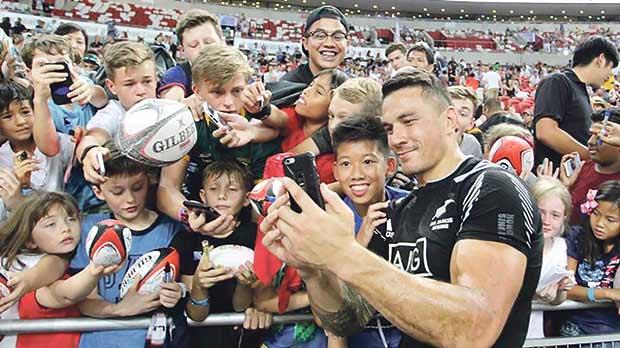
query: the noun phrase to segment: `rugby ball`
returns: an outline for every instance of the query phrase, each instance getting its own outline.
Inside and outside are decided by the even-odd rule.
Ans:
[[[190,151],[197,142],[197,131],[191,111],[186,105],[175,101],[163,99],[145,99],[135,105],[127,111],[122,119],[120,128],[115,137],[115,143],[121,154],[147,165],[160,167],[169,165],[178,161]]]
[[[127,271],[121,283],[120,290],[120,297],[124,297],[129,289],[133,285],[135,280],[140,279],[137,288],[139,294],[146,295],[155,293],[159,293],[164,277],[166,264],[169,264],[173,282],[177,280],[180,274],[180,256],[177,250],[171,247],[156,249],[141,256]]]
[[[97,265],[106,267],[123,263],[127,259],[128,253],[131,247],[132,238],[132,234],[130,229],[117,220],[110,219],[101,221],[92,227],[88,232],[85,244],[87,254],[90,260]]]
[[[248,195],[250,203],[255,212],[263,217],[267,215],[267,211],[270,205],[274,202],[282,188],[282,183],[276,178],[271,178],[262,181],[257,184]]]
[[[505,169],[513,172],[520,176],[522,172],[528,172],[532,170],[534,162],[534,156],[533,149],[527,141],[517,136],[505,136],[495,141],[489,152],[489,160]]]
[[[254,257],[254,252],[252,249],[239,245],[223,245],[213,249],[209,254],[210,262],[217,267],[222,267],[229,268],[236,272],[240,266],[249,261],[253,263]]]

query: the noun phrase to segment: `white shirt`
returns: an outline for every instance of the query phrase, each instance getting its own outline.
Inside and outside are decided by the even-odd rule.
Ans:
[[[110,100],[108,104],[103,109],[99,110],[87,124],[87,129],[99,128],[107,131],[110,137],[114,138],[120,127],[122,119],[125,114],[126,110],[122,106],[119,101],[114,100]]]
[[[491,89],[493,88],[500,89],[501,85],[501,77],[497,72],[493,71],[487,71],[482,77],[482,83],[485,89]]]
[[[64,175],[74,150],[75,145],[72,141],[70,136],[58,132],[60,146],[60,150],[58,154],[52,157],[46,156],[36,147],[33,158],[39,160],[38,166],[40,169],[31,173],[31,188],[38,190],[49,191],[64,191]],[[16,155],[7,140],[0,148],[0,167],[9,168],[13,168],[13,162]]]

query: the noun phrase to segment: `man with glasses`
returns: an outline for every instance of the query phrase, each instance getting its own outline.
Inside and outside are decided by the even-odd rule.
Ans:
[[[323,70],[332,68],[336,68],[343,63],[348,43],[348,33],[349,25],[347,20],[343,13],[335,7],[327,5],[313,10],[309,15],[307,19],[304,31],[304,35],[301,40],[302,46],[302,50],[308,58],[308,63],[302,64],[282,77],[283,81],[302,83],[307,85],[312,82],[314,75]]]

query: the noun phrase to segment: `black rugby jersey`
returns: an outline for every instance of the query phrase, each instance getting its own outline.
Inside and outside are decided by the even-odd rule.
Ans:
[[[388,247],[388,261],[406,272],[450,283],[450,262],[453,248],[458,240],[473,239],[505,243],[517,249],[527,257],[527,266],[523,284],[502,332],[494,347],[522,347],[527,332],[531,308],[531,303],[539,278],[542,261],[543,238],[539,213],[535,202],[524,183],[514,175],[489,162],[468,158],[449,176],[416,189],[409,195],[394,202],[390,208],[395,235]],[[405,336],[400,347],[427,347],[427,345]]]

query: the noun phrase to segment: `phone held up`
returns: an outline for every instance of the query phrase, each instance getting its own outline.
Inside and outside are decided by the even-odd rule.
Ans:
[[[320,190],[320,182],[318,173],[316,167],[314,155],[309,152],[285,158],[282,161],[284,169],[285,175],[293,180],[310,196],[313,201],[323,209],[325,208],[322,196]],[[297,212],[301,212],[301,209],[295,201],[291,199],[291,208]]]
[[[571,177],[577,169],[581,164],[581,160],[579,155],[578,153],[575,157],[568,160],[564,162],[564,167],[565,173],[567,177]]]
[[[198,214],[204,214],[207,222],[213,221],[213,220],[217,219],[220,215],[215,209],[203,203],[197,201],[191,200],[187,200],[182,203],[186,208]]]
[[[70,87],[73,83],[69,66],[66,61],[59,61],[51,63],[48,64],[61,65],[64,67],[62,69],[57,71],[67,74],[67,78],[61,82],[51,83],[50,87],[52,99],[56,105],[62,105],[71,104],[71,99],[67,96],[70,92]]]

